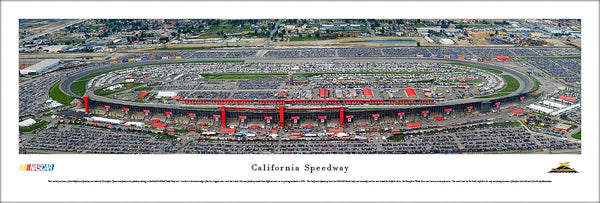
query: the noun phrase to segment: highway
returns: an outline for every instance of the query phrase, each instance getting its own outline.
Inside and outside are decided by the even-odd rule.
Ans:
[[[370,24],[369,24],[367,19],[365,19],[365,22],[366,26],[368,29],[370,33],[371,37],[375,37],[375,35],[372,29],[371,28]]]
[[[269,38],[265,41],[264,47],[269,47],[270,45],[271,40],[274,34],[278,29],[280,22],[281,24],[282,19],[279,19],[276,23],[273,29],[270,34]]]
[[[482,99],[472,98],[449,101],[442,104],[432,105],[371,105],[367,106],[365,105],[347,106],[351,109],[379,109],[383,108],[396,109],[406,109],[424,107],[429,107],[433,108],[438,107],[471,103],[475,103],[492,100],[499,100],[529,92],[534,86],[534,82],[525,74],[509,68],[487,63],[468,61],[461,61],[430,58],[418,58],[414,57],[406,58],[361,57],[336,57],[338,58],[312,59],[273,59],[263,58],[259,59],[253,58],[251,60],[276,62],[305,61],[336,61],[340,60],[373,61],[404,61],[411,62],[415,61],[442,62],[457,62],[488,67],[500,70],[507,74],[512,76],[519,81],[520,87],[514,92],[506,96],[495,98]],[[126,63],[104,66],[71,75],[62,82],[60,86],[61,90],[72,97],[81,98],[80,96],[76,95],[70,90],[70,86],[73,82],[82,77],[93,73],[109,69],[134,65],[149,64],[157,63],[157,61],[150,61],[146,62]],[[198,105],[188,105],[154,104],[130,102],[112,99],[105,97],[94,95],[90,91],[85,94],[89,96],[91,100],[95,101],[125,105],[143,107],[158,107],[163,108],[186,109],[185,107],[198,107]],[[178,62],[197,61],[200,59],[187,59],[183,60],[170,60],[167,62]],[[215,108],[223,105],[204,105],[201,107]],[[201,59],[204,60],[216,60],[214,59]]]

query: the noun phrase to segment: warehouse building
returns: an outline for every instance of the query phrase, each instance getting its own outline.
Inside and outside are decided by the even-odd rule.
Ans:
[[[56,59],[47,59],[28,67],[21,70],[20,71],[21,74],[24,75],[30,75],[41,74],[59,65],[60,60]]]
[[[66,45],[51,45],[53,46],[49,46],[42,48],[42,51],[49,53],[55,53],[64,52],[68,50],[70,46]]]

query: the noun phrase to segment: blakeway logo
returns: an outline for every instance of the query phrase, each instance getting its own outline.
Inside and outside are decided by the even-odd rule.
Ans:
[[[22,171],[53,171],[54,167],[54,164],[22,164],[19,166],[19,170]]]
[[[560,163],[560,166],[556,168],[554,168],[550,171],[547,173],[578,173],[574,168],[570,168],[569,165],[570,162],[562,162],[564,163]]]

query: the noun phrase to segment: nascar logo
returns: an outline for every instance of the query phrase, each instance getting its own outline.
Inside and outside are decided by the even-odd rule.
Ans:
[[[54,164],[22,164],[19,166],[19,170],[22,171],[53,171],[54,167]]]

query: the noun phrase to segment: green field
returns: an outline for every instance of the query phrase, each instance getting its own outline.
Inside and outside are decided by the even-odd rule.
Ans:
[[[116,83],[118,84],[113,84],[109,86],[120,84],[123,84],[124,86],[125,87],[114,90],[105,91],[102,89],[98,89],[94,91],[94,94],[101,96],[104,96],[127,90],[138,86],[143,85],[143,83]],[[105,86],[104,88],[106,88]]]
[[[521,123],[517,122],[510,122],[506,123],[494,123],[493,126],[521,126]]]
[[[479,69],[484,70],[497,74],[501,74],[504,72],[499,70],[498,70],[482,66],[473,65],[469,64],[459,63],[448,63],[451,64],[465,66]]]
[[[539,89],[540,83],[538,80],[533,77],[530,76],[530,77],[534,82],[534,88],[533,86],[531,90],[533,91],[537,91]]]
[[[330,37],[290,37],[290,40],[288,41],[309,41],[324,40],[335,39],[339,37],[332,36]]]
[[[524,56],[520,58],[541,58],[558,59],[579,59],[582,57],[580,56]]]
[[[578,132],[572,135],[572,137],[576,139],[581,140],[581,131]]]
[[[135,91],[149,91],[153,90],[154,86],[145,86],[147,87],[136,88]]]
[[[162,48],[158,48],[158,50],[206,50],[211,48],[213,47],[160,47]]]
[[[30,126],[26,127],[19,127],[19,131],[22,132],[30,132],[34,130],[38,129],[47,125],[48,123],[47,121],[43,120],[39,120],[35,119],[37,123],[34,124]]]
[[[49,91],[49,94],[52,99],[57,101],[61,103],[66,106],[70,104],[73,99],[73,97],[71,97],[65,94],[60,88],[61,81],[59,81],[52,85],[52,86]]]
[[[399,141],[404,140],[406,135],[394,135],[387,137],[386,140]]]
[[[70,87],[71,91],[75,94],[81,96],[85,94],[86,89],[86,85],[89,81],[92,78],[109,72],[130,68],[137,67],[154,65],[169,64],[173,64],[196,63],[242,63],[245,61],[243,60],[208,60],[204,61],[198,61],[176,62],[153,63],[145,64],[141,64],[129,66],[121,67],[110,69],[105,70],[90,74],[80,78],[72,83]]]
[[[517,90],[520,86],[520,84],[517,79],[509,75],[502,75],[506,83],[506,85],[503,89],[496,93],[495,94],[478,97],[476,98],[492,98],[504,96],[508,95],[513,92]]]
[[[160,134],[156,136],[155,139],[160,140],[166,140],[177,139],[177,137],[172,135]]]
[[[233,32],[251,31],[251,26],[249,25],[244,25],[240,27],[239,26],[225,25],[227,26],[219,25],[217,26],[212,26],[208,29],[206,29],[202,30],[208,33],[225,31],[235,33]]]

